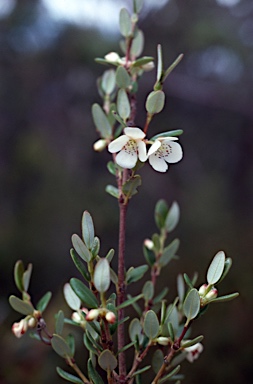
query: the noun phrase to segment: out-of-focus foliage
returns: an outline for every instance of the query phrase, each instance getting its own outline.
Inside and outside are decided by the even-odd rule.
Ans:
[[[179,227],[182,244],[179,251],[180,259],[164,278],[170,277],[170,287],[178,271],[184,271],[191,275],[194,271],[203,269],[209,256],[222,248],[234,261],[234,267],[224,285],[241,292],[241,298],[227,306],[209,308],[213,313],[199,324],[198,333],[204,327],[206,351],[189,372],[186,382],[227,383],[251,382],[252,374],[252,349],[249,343],[253,335],[250,325],[253,320],[252,302],[253,242],[252,232],[253,200],[252,187],[253,111],[252,107],[253,89],[253,9],[251,0],[234,1],[234,6],[226,6],[226,0],[169,0],[161,10],[146,11],[140,24],[147,37],[144,53],[156,55],[156,42],[163,44],[164,62],[171,62],[183,51],[184,59],[171,75],[164,89],[168,96],[164,111],[152,121],[150,132],[157,123],[160,132],[179,128],[184,130],[182,141],[186,160],[170,170],[166,177],[146,168],[143,174],[142,197],[136,196],[129,211],[133,225],[127,235],[131,240],[127,250],[129,261],[142,257],[141,240],[149,236],[153,228],[152,212],[158,197],[173,201],[176,194],[181,208],[182,217]],[[0,290],[1,350],[5,352],[1,358],[0,384],[61,383],[54,369],[57,359],[42,346],[31,347],[29,339],[19,344],[10,331],[12,316],[7,305],[7,297],[13,290],[12,271],[15,260],[22,258],[26,262],[33,262],[35,271],[31,285],[35,296],[50,290],[56,292],[75,270],[69,255],[71,234],[78,231],[82,211],[88,208],[94,218],[98,234],[103,240],[104,251],[116,246],[115,229],[117,221],[117,207],[113,199],[103,191],[109,177],[103,168],[109,158],[106,152],[100,155],[92,151],[92,144],[97,138],[91,118],[90,106],[98,100],[94,81],[102,70],[93,57],[101,57],[111,50],[117,50],[116,39],[98,31],[53,21],[38,0],[14,1],[11,13],[0,19],[1,54],[0,59],[0,163],[0,253]],[[144,100],[155,79],[155,72],[154,79],[141,81],[143,97],[138,100],[139,106],[143,106],[143,115],[137,116],[137,126],[144,125]],[[53,304],[57,309],[62,299],[60,292]],[[142,215],[136,216],[136,209],[141,203],[143,208]]]

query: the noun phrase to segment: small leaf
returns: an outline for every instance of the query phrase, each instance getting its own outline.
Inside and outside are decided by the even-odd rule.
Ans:
[[[94,240],[92,245],[91,252],[94,259],[98,254],[100,249],[100,239],[96,236],[95,235]]]
[[[152,340],[156,338],[159,332],[159,322],[157,316],[154,311],[150,310],[146,312],[144,319],[144,332],[149,339]]]
[[[165,101],[165,95],[163,91],[159,90],[157,91],[152,91],[148,96],[146,102],[146,111],[152,115],[161,112],[164,107]]]
[[[106,371],[113,371],[117,366],[117,360],[116,358],[110,350],[107,349],[103,351],[98,358],[98,362],[101,368]]]
[[[63,288],[63,291],[65,299],[69,307],[75,311],[79,310],[81,305],[81,301],[80,299],[75,293],[69,283],[66,283]],[[56,333],[58,333],[57,331]]]
[[[99,375],[97,371],[94,367],[92,363],[92,361],[90,357],[88,360],[87,366],[89,379],[91,380],[93,384],[104,384],[104,382],[100,375]]]
[[[143,252],[146,260],[150,267],[151,265],[151,267],[155,264],[156,260],[156,257],[153,251],[149,249],[145,246],[145,243],[143,246]]]
[[[132,342],[136,342],[136,338],[138,338],[138,339],[140,346],[143,342],[144,337],[143,332],[142,326],[139,319],[135,318],[131,321],[131,322],[129,326],[129,335],[130,339]]]
[[[111,137],[112,133],[112,128],[110,124],[106,115],[100,105],[95,103],[92,107],[92,115],[94,123],[98,131],[101,135],[102,138],[107,139]]]
[[[152,281],[146,281],[143,287],[142,292],[144,296],[145,301],[147,302],[153,298],[154,294],[154,283],[153,285]]]
[[[94,239],[94,227],[92,218],[89,212],[88,211],[84,211],[82,218],[82,233],[83,239],[88,249],[91,249],[93,245]]]
[[[73,357],[72,354],[71,350],[69,346],[65,340],[60,336],[56,334],[54,334],[51,340],[51,343],[52,347],[57,354],[64,358]]]
[[[98,292],[102,293],[106,292],[109,288],[110,284],[110,266],[108,260],[105,258],[101,258],[98,262],[95,267],[94,276],[94,285]]]
[[[12,308],[16,311],[24,315],[32,315],[34,311],[34,309],[31,303],[24,301],[13,295],[12,294],[9,298],[9,302]]]
[[[207,274],[207,282],[210,284],[215,284],[221,277],[224,269],[225,263],[225,254],[223,251],[219,251],[215,256],[212,261],[208,269]]]
[[[119,66],[116,71],[116,82],[118,87],[121,88],[125,89],[128,88],[131,83],[131,79],[129,75],[127,70],[122,66]]]
[[[15,283],[20,292],[23,292],[24,290],[23,279],[23,275],[25,270],[24,269],[24,265],[22,261],[20,260],[19,260],[15,263],[14,272],[14,277]]]
[[[169,290],[168,287],[164,287],[162,291],[153,299],[153,303],[155,304],[161,301],[167,294]]]
[[[179,239],[175,239],[165,248],[164,248],[163,252],[158,262],[161,267],[163,267],[167,265],[171,260],[176,258],[176,255],[175,255],[178,250],[180,243]]]
[[[71,278],[70,280],[70,284],[72,288],[76,294],[81,300],[88,308],[96,308],[98,307],[98,303],[96,298],[94,294],[91,292],[89,288],[82,283],[79,279],[75,278]]]
[[[152,359],[152,367],[155,373],[157,374],[164,362],[164,356],[163,352],[159,349],[157,349],[154,353]]]
[[[133,341],[128,344],[124,346],[124,347],[117,351],[117,355],[116,353],[117,356],[121,353],[127,350],[133,346],[134,346],[136,342],[134,341]]]
[[[112,260],[115,253],[115,250],[114,249],[110,249],[107,254],[106,256],[106,260],[107,259],[110,264]]]
[[[194,288],[194,287],[193,283],[189,277],[185,272],[183,276],[186,283],[190,289]]]
[[[83,384],[83,381],[77,377],[65,371],[59,367],[56,367],[56,370],[59,375],[59,376],[68,381],[72,383],[79,384]]]
[[[129,284],[130,284],[139,280],[142,278],[148,269],[148,267],[147,265],[144,265],[134,268],[133,267],[127,271],[126,276],[126,283]]]
[[[229,271],[232,265],[232,259],[230,258],[226,258],[225,261],[224,269],[222,273],[222,275],[218,282],[217,281],[216,285],[218,284],[225,278]]]
[[[142,31],[138,29],[132,42],[130,53],[130,56],[133,58],[140,56],[143,50],[144,46],[144,35]],[[142,63],[141,65],[143,65]]]
[[[155,140],[159,138],[168,137],[175,137],[179,136],[183,134],[183,130],[179,129],[180,130],[173,130],[160,133],[152,137],[150,140]]]
[[[115,71],[112,69],[108,70],[107,70],[103,73],[101,85],[104,92],[109,95],[110,94],[112,93],[115,87]]]
[[[189,291],[183,304],[183,311],[187,319],[187,323],[185,324],[188,324],[190,320],[194,319],[198,314],[200,309],[200,298],[197,289],[194,288]]]
[[[205,336],[201,335],[191,340],[189,340],[186,342],[183,341],[181,344],[181,347],[184,348],[182,349],[187,348],[196,344],[202,341],[204,337]]]
[[[85,280],[89,282],[90,280],[90,276],[86,268],[86,267],[83,262],[82,262],[77,254],[74,249],[71,249],[70,251],[71,257],[76,267],[81,274],[83,276]]]
[[[140,299],[143,298],[143,294],[141,294],[135,297],[131,297],[130,299],[126,300],[121,304],[119,306],[118,305],[116,309],[119,309],[124,308],[134,303]]]
[[[159,380],[159,384],[165,383],[166,381],[170,379],[179,372],[180,368],[181,368],[179,364],[177,367],[172,370],[169,374],[165,376],[161,379]]]
[[[163,83],[168,76],[174,69],[179,63],[182,59],[184,55],[182,54],[180,54],[176,59],[165,72],[164,74],[163,81]]]
[[[173,202],[169,210],[166,218],[165,225],[167,232],[170,232],[174,230],[177,225],[179,221],[180,216],[180,212],[179,205],[178,206],[177,202]]]
[[[229,294],[222,296],[218,297],[211,301],[212,302],[224,302],[232,300],[240,295],[239,294],[238,292],[230,294]]]
[[[131,111],[131,109],[129,99],[126,92],[122,87],[118,92],[117,99],[117,110],[121,118],[125,121],[129,118]]]
[[[122,8],[120,12],[120,17],[119,21],[120,27],[120,31],[123,36],[126,37],[130,36],[132,32],[132,26],[130,14],[128,12],[126,8]]]
[[[140,175],[135,175],[129,179],[123,184],[122,189],[123,193],[129,198],[130,198],[135,195],[138,191],[137,189],[141,184],[141,179]]]
[[[33,264],[29,263],[27,269],[23,274],[22,281],[23,279],[23,285],[25,292],[27,292],[29,287],[30,280],[32,272],[32,265]]]
[[[147,366],[142,368],[134,372],[131,376],[131,377],[135,377],[137,375],[141,374],[145,372],[151,368],[151,365],[149,365]]]
[[[162,52],[162,48],[160,44],[157,47],[157,62],[158,60],[157,67],[157,82],[160,82],[161,78],[162,80],[163,68],[163,63]]]
[[[182,303],[184,299],[185,295],[185,288],[183,276],[180,273],[177,277],[177,290],[179,298],[180,303]]]
[[[105,191],[106,189],[107,194],[108,192],[109,194],[117,199],[119,198],[119,192],[118,188],[115,188],[117,187],[111,185],[107,185]]]
[[[59,311],[56,316],[55,333],[59,335],[61,335],[63,330],[64,324],[64,314],[62,310],[59,310]]]
[[[165,226],[165,222],[168,212],[168,206],[165,200],[161,199],[156,203],[155,210],[155,221],[158,228],[161,229]]]
[[[75,352],[75,339],[73,335],[72,334],[68,334],[66,340],[66,341],[69,346],[71,350],[72,356],[74,356]]]
[[[50,292],[48,292],[41,298],[37,304],[36,309],[42,313],[44,312],[47,307],[48,304],[51,299],[52,295],[52,292],[48,291]]]
[[[132,63],[132,67],[137,67],[137,68],[154,61],[154,58],[150,56],[144,56],[136,60]]]
[[[134,0],[134,12],[138,14],[138,12],[139,14],[143,6],[144,0]]]
[[[75,250],[82,259],[88,263],[92,258],[92,256],[90,252],[82,240],[77,234],[73,234],[71,238],[73,246]]]

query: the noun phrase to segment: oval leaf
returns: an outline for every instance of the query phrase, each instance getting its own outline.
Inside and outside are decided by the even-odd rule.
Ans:
[[[121,88],[125,89],[128,88],[131,82],[131,79],[127,71],[124,67],[120,66],[117,68],[116,75],[116,82],[118,87]]]
[[[19,260],[15,263],[14,272],[14,277],[15,283],[20,292],[23,292],[24,290],[23,282],[24,266],[23,262],[20,260]]]
[[[83,381],[77,377],[63,370],[59,367],[56,367],[56,370],[59,375],[59,376],[68,381],[72,383],[79,384],[83,384]]]
[[[156,338],[159,332],[159,322],[157,316],[154,311],[150,310],[148,312],[147,310],[144,320],[144,332],[149,339],[152,340]]]
[[[98,292],[102,293],[107,291],[109,289],[110,283],[110,266],[108,261],[107,258],[101,258],[98,262],[95,267],[94,276],[94,284]]]
[[[173,202],[169,210],[166,218],[165,225],[167,232],[170,232],[174,230],[177,225],[179,221],[180,215],[180,211],[179,206],[177,202]]]
[[[24,315],[32,315],[34,311],[34,309],[31,303],[27,302],[24,301],[13,295],[11,295],[9,299],[9,302],[12,308],[16,311]]]
[[[180,243],[179,239],[175,239],[165,248],[164,248],[163,252],[159,260],[158,261],[159,265],[162,267],[166,266],[171,260],[177,258],[176,255],[176,253],[179,247]]]
[[[129,284],[137,281],[141,279],[148,269],[148,265],[144,265],[134,268],[133,267],[128,270],[126,276],[126,280],[127,284]]]
[[[103,90],[106,94],[111,94],[113,91],[115,87],[115,72],[113,69],[109,69],[111,70],[108,70],[103,73],[101,85]]]
[[[128,117],[129,117],[131,112],[130,103],[126,92],[124,89],[120,89],[118,92],[117,101],[117,110],[121,118],[125,121],[126,121]]]
[[[111,351],[107,349],[102,352],[98,358],[98,362],[100,366],[103,370],[108,371],[108,370],[113,371],[117,366],[117,360],[116,358]]]
[[[36,307],[40,312],[44,312],[48,304],[51,299],[52,295],[52,294],[50,291],[46,293],[39,301]]]
[[[197,289],[193,288],[194,289],[191,289],[187,295],[183,305],[183,310],[188,322],[193,319],[198,315],[200,308],[200,298]]]
[[[106,115],[100,105],[95,103],[92,107],[92,115],[94,123],[98,131],[99,132],[100,132],[102,138],[110,138],[112,133],[112,128],[110,124]]]
[[[70,280],[70,284],[72,288],[76,294],[81,300],[88,308],[96,308],[98,307],[98,303],[96,298],[94,294],[91,292],[89,288],[82,283],[83,282],[76,278],[71,278]]]
[[[57,354],[64,358],[71,357],[73,357],[72,354],[71,350],[69,346],[65,340],[60,336],[56,334],[54,334],[51,340],[51,343],[52,347]]]
[[[33,264],[29,263],[27,269],[23,274],[23,277],[22,277],[24,289],[27,292],[28,291],[30,280],[32,272],[32,265]]]
[[[146,109],[148,112],[149,113],[153,115],[154,114],[161,112],[164,106],[165,102],[165,95],[163,91],[159,90],[157,91],[152,91],[148,96],[146,102]]]
[[[77,234],[73,234],[71,238],[73,246],[75,250],[82,259],[88,263],[91,260],[92,256],[90,252],[82,240]]]
[[[62,310],[59,310],[59,311],[56,316],[55,331],[58,335],[61,335],[63,330],[64,324],[64,314]]]
[[[69,307],[75,311],[79,310],[81,305],[81,301],[80,299],[75,293],[71,287],[69,283],[66,283],[63,288],[63,291],[65,299]]]
[[[94,227],[92,218],[89,212],[88,211],[84,211],[82,218],[82,234],[84,242],[88,248],[89,249],[91,249],[93,245],[94,241],[95,234],[94,233]]]
[[[93,365],[92,362],[91,357],[88,361],[87,366],[89,379],[93,382],[91,383],[100,384],[104,384],[104,382],[101,377],[96,370]]]
[[[221,277],[224,269],[225,263],[225,254],[223,251],[219,251],[215,256],[212,261],[208,269],[207,274],[207,282],[210,284],[215,284]]]
[[[126,8],[122,8],[120,12],[120,20],[119,18],[120,30],[121,34],[125,37],[127,37],[131,35],[131,32],[132,26],[130,14],[128,12]]]

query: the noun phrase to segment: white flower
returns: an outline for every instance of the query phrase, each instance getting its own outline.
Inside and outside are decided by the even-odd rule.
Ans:
[[[194,345],[189,347],[184,348],[184,349],[186,353],[186,359],[191,363],[199,357],[199,355],[203,350],[204,349],[202,344],[200,343],[198,343]]]
[[[116,157],[116,163],[122,167],[130,169],[136,165],[138,159],[143,162],[145,162],[147,158],[146,145],[143,140],[146,134],[139,128],[135,127],[127,127],[123,130],[125,134],[119,137],[111,142],[108,147],[109,152],[114,153],[119,152]]]
[[[160,137],[153,143],[149,149],[147,156],[150,164],[156,171],[161,172],[166,172],[168,168],[168,163],[177,163],[182,159],[183,155],[182,148],[179,143],[174,142],[179,139],[175,137],[163,137],[165,138]]]
[[[28,323],[26,319],[23,319],[19,321],[21,322],[15,322],[12,326],[12,331],[17,338],[19,338],[24,334],[25,334],[28,328]]]
[[[106,60],[111,63],[117,63],[120,59],[120,55],[119,57],[118,53],[114,52],[111,52],[109,53],[104,56],[105,60]]]

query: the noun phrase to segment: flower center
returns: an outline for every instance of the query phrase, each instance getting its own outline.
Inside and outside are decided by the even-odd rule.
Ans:
[[[137,152],[137,146],[136,142],[132,139],[130,139],[125,145],[124,147],[124,151],[128,153],[126,154],[132,155]]]
[[[162,143],[162,144],[155,153],[155,157],[156,156],[161,159],[162,158],[167,156],[172,153],[172,148],[170,144],[166,143]]]

